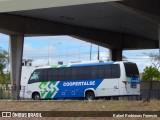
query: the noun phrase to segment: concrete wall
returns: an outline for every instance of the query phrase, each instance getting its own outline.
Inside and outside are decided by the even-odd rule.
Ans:
[[[151,81],[153,82],[149,81],[142,81],[141,84],[141,92],[140,96],[136,97],[138,96],[129,96],[121,97],[118,99],[123,100],[129,100],[127,101],[134,100],[143,100],[147,98],[151,99],[155,99],[160,100],[160,81]]]
[[[151,81],[146,82],[148,81],[144,81],[142,82],[141,83],[141,90],[151,89],[155,90],[156,89],[160,89],[160,81],[155,81],[149,82]]]
[[[140,99],[150,98],[151,99],[156,99],[160,100],[160,81],[155,81],[149,82],[151,81],[147,82],[141,82],[141,94]]]

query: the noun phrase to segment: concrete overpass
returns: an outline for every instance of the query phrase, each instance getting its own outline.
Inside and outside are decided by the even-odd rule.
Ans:
[[[11,81],[12,87],[12,99],[19,99],[20,80],[21,62],[22,58],[24,37],[27,36],[62,35],[69,35],[75,37],[81,38],[87,41],[95,43],[101,45],[110,49],[111,53],[111,59],[115,61],[118,60],[122,60],[122,50],[133,49],[148,49],[159,48],[160,34],[160,26],[159,28],[160,20],[160,0],[118,0],[120,1],[112,0],[73,0],[75,1],[67,0],[4,0],[0,0],[0,32],[10,35],[11,59]]]

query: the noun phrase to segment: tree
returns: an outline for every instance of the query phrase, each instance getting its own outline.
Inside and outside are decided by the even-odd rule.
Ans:
[[[5,84],[6,80],[6,79],[8,76],[9,75],[5,75],[3,71],[6,67],[7,62],[7,58],[8,54],[5,50],[0,49],[0,84]]]
[[[128,58],[127,57],[123,55],[122,58],[123,61],[128,61]]]
[[[151,65],[156,68],[159,69],[160,67],[160,55],[158,54],[148,53],[150,54],[144,53],[146,55],[150,58]]]
[[[142,80],[145,81],[155,81],[160,80],[160,73],[157,68],[153,67],[154,66],[150,66],[145,68],[143,73],[142,74]]]

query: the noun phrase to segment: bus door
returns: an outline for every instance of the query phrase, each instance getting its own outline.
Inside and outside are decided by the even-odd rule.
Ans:
[[[140,89],[140,83],[139,72],[136,64],[135,63],[131,63],[127,62],[129,63],[124,63],[126,74],[126,88],[127,94],[135,94],[139,93]]]

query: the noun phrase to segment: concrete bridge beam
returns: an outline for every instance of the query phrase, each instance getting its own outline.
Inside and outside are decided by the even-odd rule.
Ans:
[[[122,49],[111,49],[109,50],[110,54],[110,60],[113,61],[122,61]]]
[[[22,35],[11,35],[10,38],[10,57],[11,73],[11,88],[12,86],[11,93],[11,97],[14,101],[15,100],[19,99],[20,90],[21,74],[21,67],[23,54],[23,50],[24,36]]]

